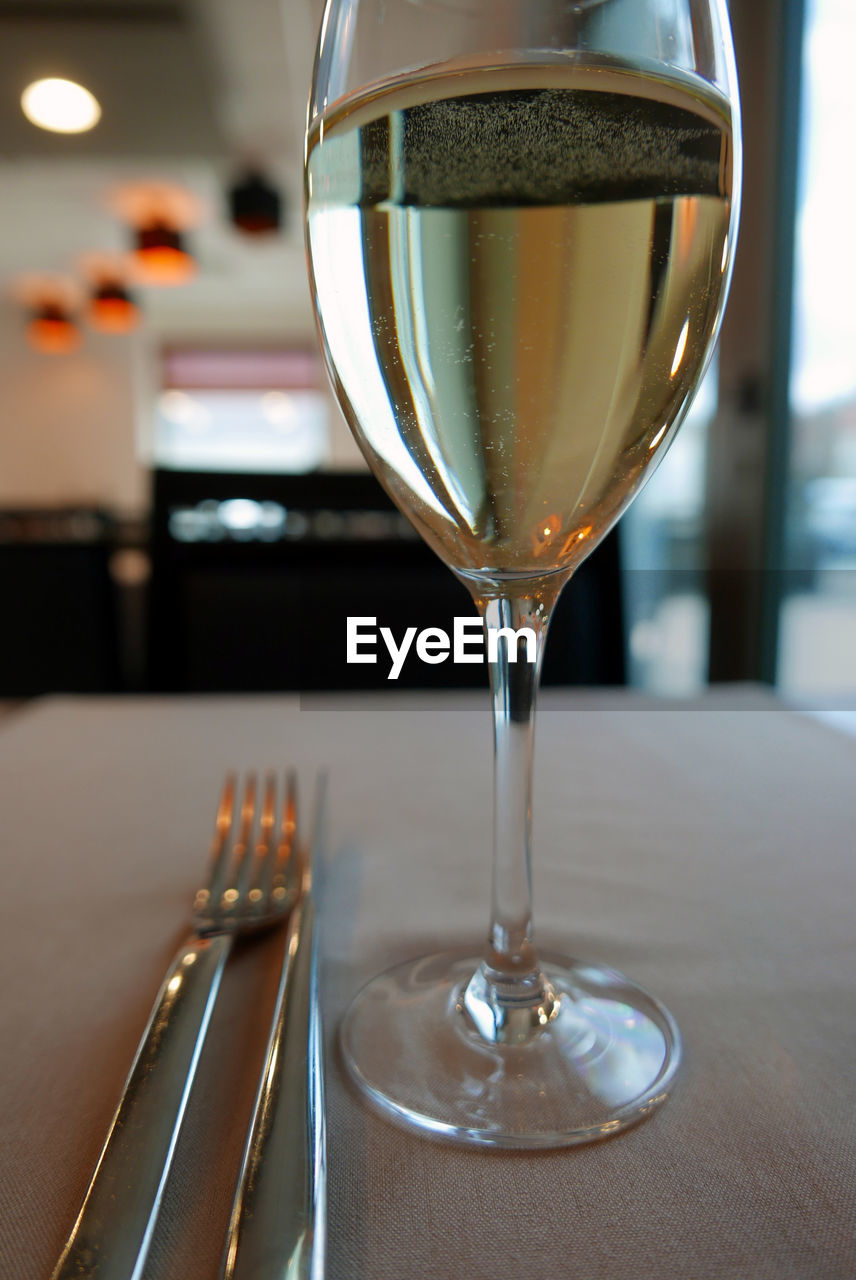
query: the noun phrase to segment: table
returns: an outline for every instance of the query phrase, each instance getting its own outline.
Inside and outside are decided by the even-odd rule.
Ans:
[[[542,944],[611,963],[657,993],[676,1015],[685,1039],[685,1062],[675,1096],[651,1119],[605,1144],[538,1154],[467,1150],[424,1141],[369,1113],[342,1078],[335,1041],[336,1020],[360,984],[390,961],[484,935],[489,887],[489,722],[483,699],[466,697],[350,698],[47,699],[0,721],[3,916],[0,1015],[0,1274],[13,1280],[48,1276],[82,1195],[162,973],[181,935],[208,841],[220,776],[226,768],[296,764],[306,785],[319,768],[329,769],[329,820],[319,868],[323,1005],[328,1032],[329,1280],[626,1280],[852,1280],[856,1264],[856,742],[761,695],[729,692],[690,704],[657,704],[631,695],[551,694],[541,704],[536,768],[535,919]],[[214,1277],[277,975],[278,937],[246,947],[229,965],[144,1280],[205,1280]]]

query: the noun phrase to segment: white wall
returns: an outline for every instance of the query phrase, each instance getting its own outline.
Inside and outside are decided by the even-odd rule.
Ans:
[[[148,473],[137,459],[135,445],[142,365],[139,337],[110,337],[87,332],[79,352],[63,356],[42,355],[30,349],[24,338],[22,311],[6,301],[0,305],[0,507],[96,504],[132,513],[146,509],[148,501]]]

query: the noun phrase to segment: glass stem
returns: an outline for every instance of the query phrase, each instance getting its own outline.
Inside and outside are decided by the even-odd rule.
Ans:
[[[535,702],[549,618],[558,590],[538,590],[528,594],[476,600],[486,626],[488,645],[491,631],[496,636],[495,649],[488,648],[494,721],[494,853],[491,921],[485,958],[464,993],[463,1008],[481,1036],[493,1042],[521,1043],[537,1034],[555,1013],[555,998],[538,965],[533,941],[531,879],[532,778]]]

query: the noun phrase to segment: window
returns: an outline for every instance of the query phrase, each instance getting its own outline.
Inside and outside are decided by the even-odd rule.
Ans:
[[[161,468],[201,471],[304,472],[318,468],[328,460],[330,448],[329,397],[320,389],[322,376],[317,357],[308,351],[166,351],[163,361],[163,388],[157,400],[154,440],[154,462]]]
[[[853,200],[856,184],[850,159],[852,124],[856,111],[856,87],[849,62],[856,39],[856,9],[851,0],[809,0],[804,31],[800,179],[795,250],[795,288],[790,396],[792,435],[786,510],[786,590],[781,609],[778,675],[782,690],[799,696],[856,693],[856,307],[856,258],[852,251]]]

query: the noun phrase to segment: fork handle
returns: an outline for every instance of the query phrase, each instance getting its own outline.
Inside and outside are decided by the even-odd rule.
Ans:
[[[179,948],[161,987],[77,1219],[53,1273],[51,1280],[138,1280],[141,1275],[190,1090],[224,968],[232,943],[232,935],[223,934],[204,939],[193,935]]]

